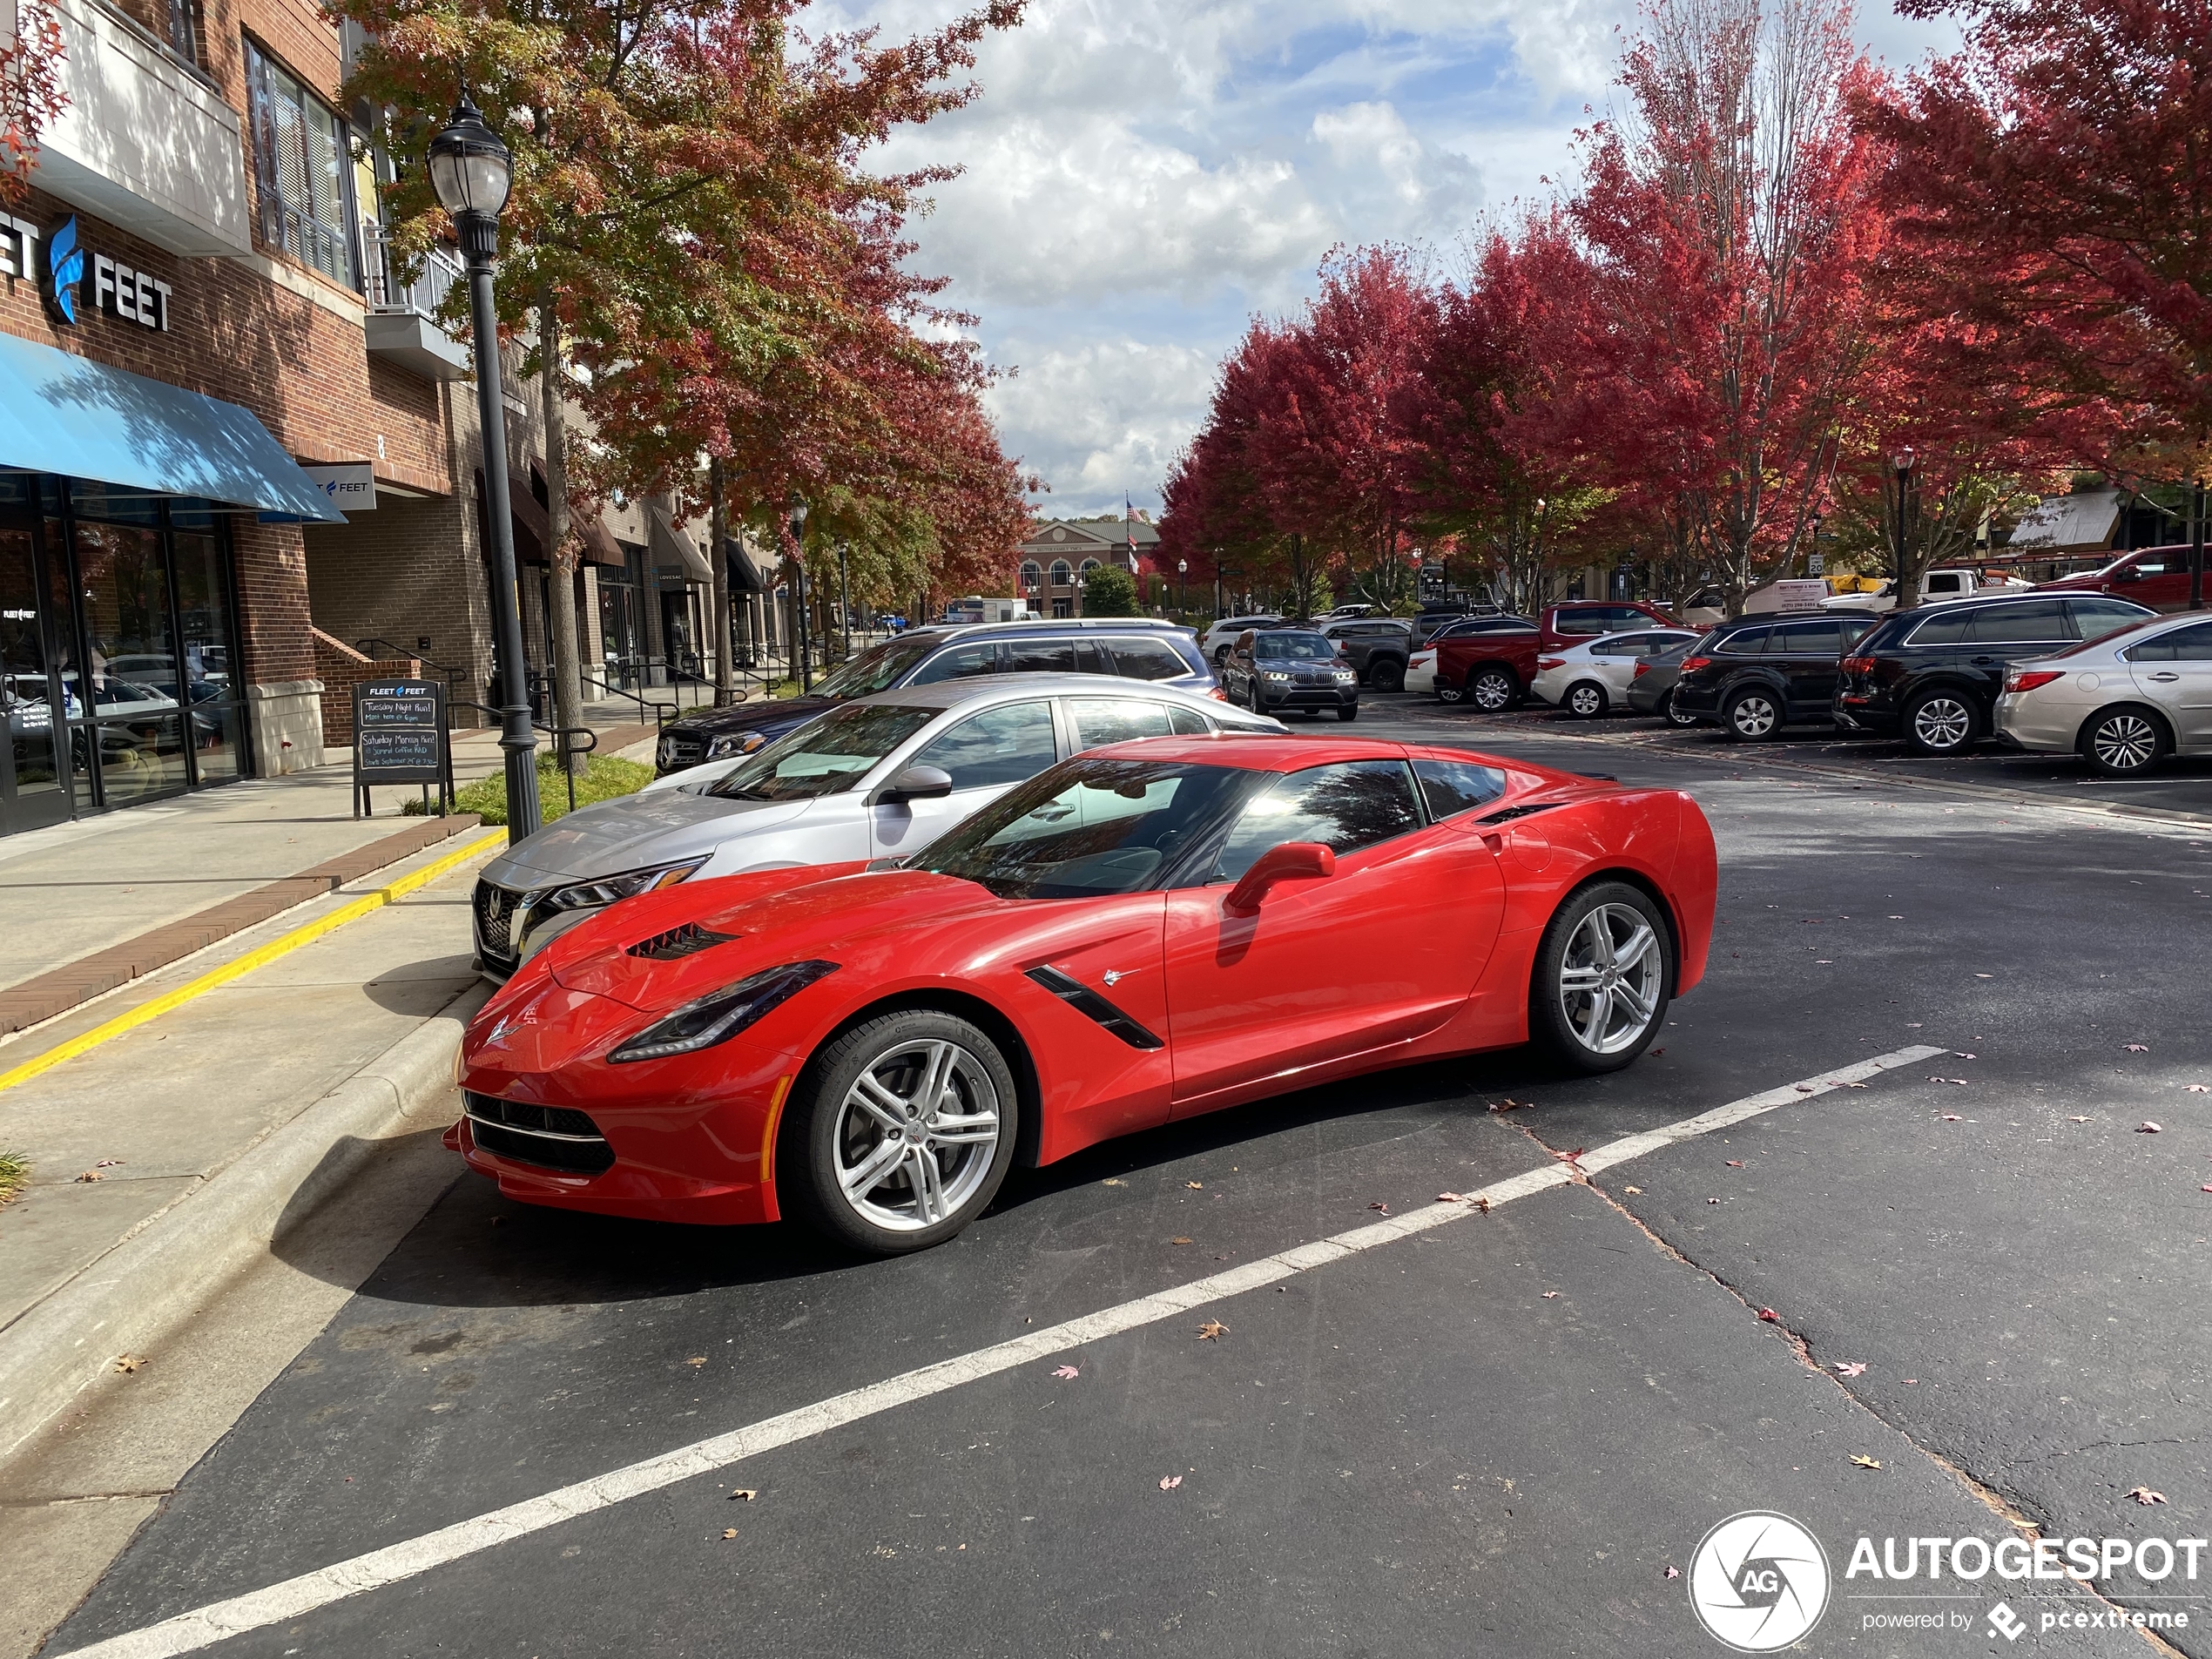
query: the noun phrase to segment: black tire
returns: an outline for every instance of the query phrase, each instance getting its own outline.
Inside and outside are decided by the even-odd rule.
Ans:
[[[1780,697],[1768,687],[1757,685],[1742,688],[1730,695],[1723,707],[1722,723],[1724,734],[1731,741],[1759,741],[1776,736],[1783,725],[1783,705]]]
[[[1245,697],[1245,705],[1251,713],[1263,716],[1265,712],[1258,678],[1254,676],[1248,678]]]
[[[1641,889],[1620,881],[1599,881],[1572,894],[1548,923],[1536,954],[1529,989],[1528,1017],[1531,1042],[1545,1055],[1572,1070],[1595,1075],[1621,1069],[1638,1058],[1660,1028],[1672,995],[1676,974],[1673,936],[1659,905]],[[1591,944],[1601,931],[1613,948],[1615,977],[1596,974],[1588,990],[1569,988],[1570,971],[1579,980],[1598,967]],[[1633,918],[1649,934],[1642,949]],[[1632,952],[1628,972],[1620,972],[1621,958]],[[1595,928],[1584,932],[1593,918],[1601,918]]]
[[[1406,667],[1404,662],[1394,658],[1385,658],[1372,663],[1369,671],[1369,683],[1374,690],[1383,692],[1396,692],[1403,690]]]
[[[1608,698],[1606,688],[1596,682],[1585,680],[1570,685],[1561,700],[1561,708],[1571,718],[1581,719],[1594,719],[1602,717],[1608,710]]]
[[[1669,689],[1660,699],[1657,711],[1669,725],[1680,729],[1685,729],[1697,725],[1700,722],[1697,715],[1676,709],[1673,690]]]
[[[2079,751],[2092,770],[2101,776],[2118,779],[2141,777],[2153,771],[2172,749],[2172,739],[2162,719],[2148,709],[2133,705],[2121,705],[2098,711],[2083,725],[2079,740]]]
[[[1491,666],[1477,670],[1469,678],[1466,690],[1466,699],[1480,711],[1487,713],[1501,712],[1512,707],[1520,697],[1521,689],[1513,674],[1503,667]]]
[[[929,1248],[955,1236],[989,1204],[1011,1166],[1021,1127],[1019,1097],[1012,1071],[994,1041],[972,1022],[940,1010],[912,1008],[870,1019],[841,1035],[813,1057],[794,1089],[777,1141],[777,1193],[782,1212],[839,1244],[873,1255],[897,1255]],[[937,1197],[943,1213],[929,1220],[930,1207],[915,1190],[917,1178],[926,1183],[911,1130],[902,1138],[890,1135],[885,1114],[865,1103],[846,1109],[863,1073],[873,1073],[887,1099],[901,1099],[900,1076],[939,1049],[957,1051],[939,1099],[949,1095],[968,1110],[950,1117],[941,1112],[926,1120],[908,1113],[906,1123],[945,1123],[965,1138],[940,1145],[924,1131],[919,1150],[939,1170]],[[899,1150],[900,1138],[908,1143],[873,1184],[850,1197],[839,1171],[867,1180],[869,1161]],[[996,1132],[987,1146],[974,1138],[976,1114],[988,1110]],[[903,1190],[914,1213],[899,1218],[898,1193]]]
[[[1357,719],[1359,713],[1359,706],[1355,704],[1339,707],[1337,716],[1340,722],[1352,722]]]
[[[1941,757],[1960,753],[1972,746],[1982,735],[1982,715],[1965,691],[1942,687],[1916,696],[1905,710],[1900,730],[1909,748],[1917,755]]]

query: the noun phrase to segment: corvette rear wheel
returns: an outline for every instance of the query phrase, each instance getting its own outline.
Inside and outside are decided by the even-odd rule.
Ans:
[[[1642,890],[1621,882],[1600,882],[1573,894],[1549,923],[1537,954],[1530,989],[1529,1024],[1532,1041],[1569,1068],[1587,1074],[1615,1071],[1632,1062],[1651,1041],[1669,999],[1671,972],[1669,930],[1656,902]]]
[[[927,1248],[955,1236],[990,1203],[1011,1163],[1018,1127],[1018,1098],[1011,1071],[993,1040],[970,1022],[935,1010],[913,1008],[867,1021],[824,1049],[803,1074],[778,1139],[778,1196],[786,1209],[826,1236],[861,1251],[886,1256]]]

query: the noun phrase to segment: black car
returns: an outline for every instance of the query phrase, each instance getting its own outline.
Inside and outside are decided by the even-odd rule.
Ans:
[[[1637,663],[1626,698],[1633,711],[1661,717],[1675,726],[1686,727],[1700,724],[1697,717],[1676,708],[1673,695],[1684,660],[1703,648],[1703,637],[1684,642]]]
[[[1412,631],[1407,623],[1386,617],[1332,621],[1319,624],[1318,631],[1332,640],[1364,683],[1380,691],[1397,691],[1404,688],[1407,663],[1412,652]]]
[[[1103,673],[1160,683],[1203,694],[1216,685],[1191,631],[1145,618],[1087,618],[1024,623],[954,624],[910,630],[877,644],[819,678],[811,695],[692,711],[663,729],[657,751],[658,772],[663,775],[748,752],[837,703],[905,686],[998,673],[1060,671]]]
[[[1352,721],[1358,715],[1359,675],[1329,637],[1314,630],[1288,627],[1250,631],[1239,636],[1223,663],[1222,685],[1225,698],[1258,713],[1278,714],[1295,711],[1316,715],[1332,711],[1341,721]]]
[[[1828,723],[1844,654],[1873,625],[1873,618],[1856,613],[1817,616],[1764,615],[1722,624],[1709,632],[1681,662],[1669,707],[1676,719],[1717,723],[1733,741],[1771,737],[1787,724]]]
[[[2053,654],[2070,643],[2098,637],[2135,619],[2156,614],[2147,607],[2107,595],[2046,594],[1952,601],[1882,617],[1844,660],[1831,705],[1835,720],[1846,730],[1901,736],[1915,752],[1933,756],[1958,753],[1987,735],[2007,668],[2012,663]]]

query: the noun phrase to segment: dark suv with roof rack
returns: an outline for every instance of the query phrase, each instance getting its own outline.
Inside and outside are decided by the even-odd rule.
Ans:
[[[2129,622],[2155,613],[2146,606],[2105,595],[2065,594],[2040,590],[2029,594],[1954,601],[1887,615],[1844,658],[1831,708],[1838,725],[1852,731],[1900,736],[1915,752],[1932,756],[1956,754],[1991,733],[1994,705],[2010,664],[2054,653],[2077,641],[2096,638]]]
[[[657,750],[658,772],[663,775],[751,751],[837,703],[909,685],[996,674],[1060,671],[1101,673],[1157,683],[1204,695],[1217,690],[1192,631],[1157,619],[1126,617],[939,625],[907,631],[866,650],[819,678],[811,695],[692,711],[663,729]]]

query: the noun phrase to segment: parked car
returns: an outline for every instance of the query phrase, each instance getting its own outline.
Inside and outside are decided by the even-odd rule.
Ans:
[[[1486,607],[1480,610],[1453,609],[1422,611],[1411,619],[1412,644],[1416,651],[1425,647],[1439,636],[1455,624],[1494,615],[1494,610]]]
[[[1852,731],[1901,735],[1914,752],[1931,756],[1959,753],[1988,733],[2006,670],[2013,664],[2051,654],[2074,642],[2098,638],[2128,623],[2155,614],[2145,606],[2103,595],[2033,592],[2016,597],[1968,599],[1883,617],[1844,660],[1834,701],[1837,724]]]
[[[1954,603],[1962,599],[2029,590],[2030,584],[2016,577],[1989,578],[1970,567],[1939,567],[1922,572],[1919,580],[1920,603],[1925,605]],[[1823,609],[1885,615],[1896,607],[1896,585],[1894,580],[1885,580],[1875,590],[1839,593],[1823,602]]]
[[[2183,544],[2130,551],[2097,570],[2039,584],[2036,591],[2096,592],[2124,598],[2160,611],[2181,610],[2188,604],[2190,549]]]
[[[1240,635],[1247,631],[1282,626],[1285,618],[1266,612],[1223,617],[1211,625],[1200,638],[1200,648],[1206,660],[1217,671]]]
[[[1319,622],[1360,617],[1381,614],[1381,608],[1374,604],[1361,603],[1349,603],[1332,607],[1316,620]]]
[[[1671,701],[1672,710],[1694,720],[1718,724],[1731,740],[1760,739],[1776,735],[1784,725],[1831,722],[1842,658],[1861,637],[1876,625],[1873,618],[1844,615],[1740,621],[1713,629],[1681,664]]]
[[[1707,967],[1716,894],[1715,839],[1700,809],[1676,789],[1635,789],[1448,748],[1281,738],[1135,742],[1072,759],[1015,789],[896,869],[844,867],[689,883],[626,900],[552,942],[476,1014],[461,1046],[463,1113],[445,1143],[516,1201],[644,1220],[729,1224],[792,1219],[868,1254],[914,1252],[952,1238],[988,1207],[1015,1163],[1051,1164],[1103,1141],[1336,1078],[1533,1042],[1549,1069],[1606,1074],[1632,1065]]]
[[[1537,617],[1542,650],[1552,652],[1595,636],[1652,628],[1678,628],[1683,625],[1662,608],[1645,601],[1570,601],[1546,607]]]
[[[1162,621],[1142,618],[1083,618],[1039,622],[943,625],[912,629],[871,646],[818,679],[812,695],[695,711],[664,728],[657,749],[658,771],[665,776],[711,760],[741,756],[840,702],[910,686],[997,674],[1049,671],[1106,673],[1204,694],[1216,684],[1191,631]]]
[[[1674,645],[1657,655],[1635,661],[1626,698],[1632,711],[1659,716],[1671,725],[1685,728],[1701,724],[1696,716],[1675,708],[1673,695],[1683,662],[1699,650],[1703,634],[1692,634],[1686,642]]]
[[[1520,631],[1536,627],[1534,619],[1514,613],[1491,612],[1486,614],[1453,619],[1431,635],[1426,644],[1432,646],[1444,639],[1477,633]]]
[[[1433,664],[1426,671],[1430,687],[1440,700],[1448,705],[1467,704],[1484,712],[1498,712],[1513,707],[1521,699],[1536,674],[1541,631],[1527,618],[1486,618],[1491,624],[1478,631],[1453,632],[1434,642]]]
[[[1695,640],[1700,636],[1684,629],[1652,629],[1606,636],[1539,657],[1529,693],[1538,699],[1556,705],[1575,718],[1595,718],[1625,705],[1629,686],[1640,663]]]
[[[1771,582],[1746,594],[1742,608],[1731,616],[1726,590],[1717,584],[1707,584],[1692,592],[1674,612],[1684,626],[1703,630],[1740,617],[1792,611],[1813,612],[1824,608],[1831,593],[1827,581],[1818,578],[1785,578]]]
[[[541,829],[486,865],[473,894],[474,935],[479,970],[502,979],[550,940],[607,904],[699,877],[870,860],[910,854],[1006,790],[1071,753],[1142,737],[1236,732],[1285,734],[1280,724],[1183,691],[1118,678],[1051,674],[993,677],[985,683],[941,682],[835,705],[695,788],[675,788],[594,804]]]
[[[1332,640],[1318,630],[1287,627],[1248,631],[1240,636],[1221,666],[1222,691],[1227,701],[1258,714],[1294,711],[1314,714],[1333,711],[1342,722],[1358,718],[1359,676]]]
[[[1995,736],[2008,746],[2039,753],[2079,752],[2093,769],[2110,778],[2142,776],[2168,757],[2212,755],[2212,620],[2193,612],[2141,619],[2060,651],[2018,663],[2008,669],[1994,711]]]
[[[1319,624],[1317,631],[1334,643],[1340,655],[1351,664],[1363,683],[1380,692],[1403,690],[1412,648],[1410,626],[1403,621],[1380,617],[1329,622]]]

